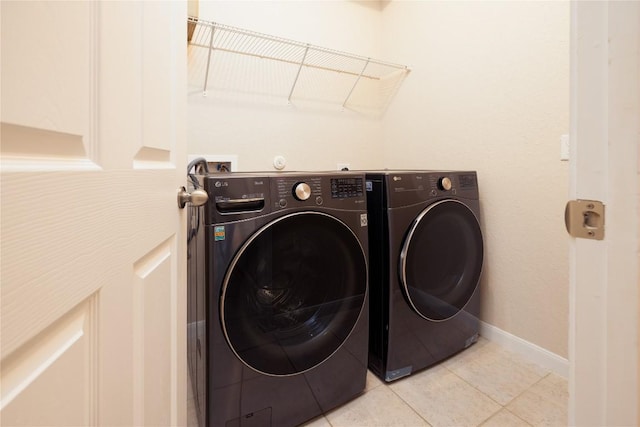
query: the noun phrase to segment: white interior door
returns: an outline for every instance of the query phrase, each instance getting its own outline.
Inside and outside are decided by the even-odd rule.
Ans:
[[[640,2],[572,2],[572,73],[571,116],[572,148],[571,199],[601,200],[605,203],[605,239],[601,241],[574,239],[571,244],[570,339],[569,347],[570,373],[569,425],[620,426],[638,425],[639,388],[638,319],[639,304],[638,285],[638,235],[639,177],[638,173],[640,132]]]
[[[186,288],[183,216],[176,205],[176,188],[184,183],[186,160],[186,2],[1,1],[2,216],[1,221],[1,422],[6,426],[173,425],[185,423]]]

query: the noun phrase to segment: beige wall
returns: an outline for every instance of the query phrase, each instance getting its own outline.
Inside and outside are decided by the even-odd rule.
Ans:
[[[560,2],[432,2],[422,1],[362,2],[346,1],[254,2],[200,2],[200,18],[412,66],[412,72],[403,83],[384,117],[369,117],[329,107],[307,108],[298,104],[287,106],[272,100],[241,102],[234,98],[203,97],[196,81],[189,88],[189,153],[237,154],[241,170],[270,170],[275,153],[287,157],[289,170],[335,168],[337,162],[350,162],[352,169],[375,168],[476,169],[479,174],[486,245],[486,260],[483,283],[483,321],[567,358],[568,310],[568,245],[563,223],[563,212],[568,190],[568,164],[559,160],[559,139],[569,128],[569,3]]]
[[[444,169],[475,169],[479,174],[486,256],[483,284],[483,321],[566,358],[568,353],[568,244],[563,222],[563,213],[568,191],[568,162],[560,162],[560,136],[569,132],[569,4],[565,2],[389,2],[383,12],[384,53],[391,51],[412,61],[413,70],[385,117],[385,157],[389,166]]]

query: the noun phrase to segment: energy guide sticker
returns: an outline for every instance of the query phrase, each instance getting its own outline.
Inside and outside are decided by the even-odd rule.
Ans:
[[[214,240],[216,241],[220,241],[225,240],[225,227],[223,226],[215,226],[214,229]]]

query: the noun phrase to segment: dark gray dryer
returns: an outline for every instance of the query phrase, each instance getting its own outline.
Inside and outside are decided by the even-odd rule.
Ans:
[[[483,238],[479,221],[479,196],[476,172],[432,171],[375,171],[366,173],[370,253],[370,317],[369,368],[385,381],[395,380],[443,360],[476,342],[478,337],[480,297],[479,284],[483,261]]]
[[[330,173],[214,174],[199,177],[199,182],[210,197],[205,207],[192,208],[189,277],[190,323],[194,324],[190,349],[191,376],[202,426],[296,426],[353,398],[363,392],[367,373],[368,333],[367,232],[366,196],[364,190],[364,173],[334,172]]]

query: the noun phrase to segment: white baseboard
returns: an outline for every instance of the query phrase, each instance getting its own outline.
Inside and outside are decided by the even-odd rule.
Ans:
[[[480,326],[480,335],[493,342],[507,349],[523,356],[532,362],[565,378],[569,377],[569,361],[566,359],[539,346],[509,333],[487,323],[481,321]]]

